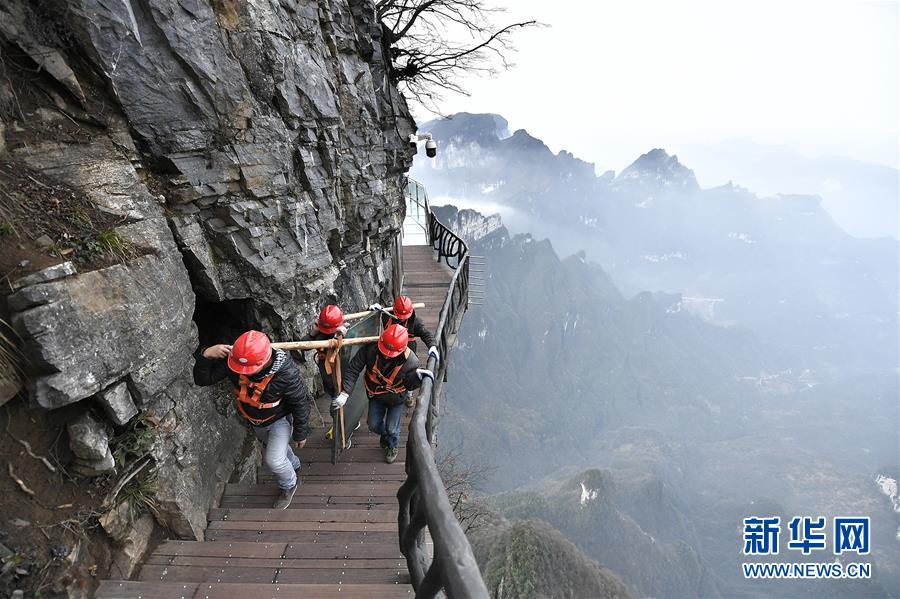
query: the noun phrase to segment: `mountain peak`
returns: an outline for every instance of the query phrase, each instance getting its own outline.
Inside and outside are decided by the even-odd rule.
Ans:
[[[517,129],[514,134],[503,142],[508,147],[523,150],[545,152],[552,155],[552,153],[545,143],[540,139],[533,136],[524,129]]]
[[[447,117],[422,123],[419,127],[419,131],[430,131],[437,140],[454,140],[477,143],[483,146],[489,146],[509,136],[508,123],[506,119],[498,114],[488,113],[473,113],[461,112]]]
[[[642,155],[624,170],[620,174],[616,179],[616,184],[621,187],[631,187],[638,186],[659,188],[666,187],[689,190],[698,190],[699,186],[693,171],[680,163],[676,155],[669,155],[664,149],[656,148]]]

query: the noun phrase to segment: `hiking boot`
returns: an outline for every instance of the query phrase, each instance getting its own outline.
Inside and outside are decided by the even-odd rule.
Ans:
[[[284,489],[280,490],[280,493],[274,504],[273,509],[287,509],[290,505],[297,488],[296,484],[289,489]]]
[[[390,464],[395,462],[399,454],[399,450],[395,447],[396,448],[390,448],[386,449],[385,454],[385,461]]]
[[[385,450],[388,449],[388,441],[386,437],[381,435],[380,440],[380,447]]]

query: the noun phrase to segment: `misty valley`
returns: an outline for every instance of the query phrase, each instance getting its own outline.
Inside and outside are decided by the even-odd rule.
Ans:
[[[433,163],[417,163],[411,174],[426,185],[435,214],[469,242],[472,253],[484,257],[484,300],[470,309],[462,327],[443,406],[439,447],[480,475],[471,501],[482,517],[468,532],[489,588],[500,596],[797,597],[892,596],[900,586],[900,499],[898,495],[898,252],[896,236],[866,239],[849,236],[816,196],[782,195],[762,198],[735,183],[704,190],[689,168],[660,148],[649,151],[620,173],[596,174],[594,166],[564,151],[555,154],[541,141],[520,130],[510,135],[499,115],[461,114],[420,126],[433,133],[443,152]],[[837,517],[848,513],[871,516],[873,575],[867,581],[747,581],[741,571],[742,519],[752,515]],[[846,562],[857,557],[820,555],[819,559]]]

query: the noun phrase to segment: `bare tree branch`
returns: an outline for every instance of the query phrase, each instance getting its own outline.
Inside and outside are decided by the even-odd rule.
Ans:
[[[505,10],[487,5],[485,0],[378,0],[376,4],[377,14],[382,23],[389,43],[392,66],[391,77],[394,82],[402,85],[408,94],[433,110],[444,92],[450,92],[469,95],[460,81],[464,76],[472,74],[491,76],[512,66],[507,57],[514,49],[511,43],[512,34],[517,30],[540,25],[534,20],[516,22],[497,28],[491,19]]]
[[[462,465],[456,452],[451,450],[439,454],[436,459],[438,470],[454,512],[455,516],[466,533],[476,529],[490,521],[493,514],[484,501],[476,495],[476,489],[479,484],[483,483],[490,469],[483,465]]]

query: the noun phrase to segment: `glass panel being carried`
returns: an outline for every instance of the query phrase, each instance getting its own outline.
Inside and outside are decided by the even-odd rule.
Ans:
[[[352,441],[352,435],[366,412],[368,401],[363,381],[364,371],[359,376],[353,391],[344,407],[344,435],[341,434],[340,419],[335,419],[334,425],[334,440],[332,455],[332,462],[338,461],[342,452],[341,441]],[[375,337],[381,333],[381,320],[378,313],[373,313],[349,325],[345,339],[364,337]],[[341,350],[341,373],[346,372],[350,360],[366,345],[345,346]]]

